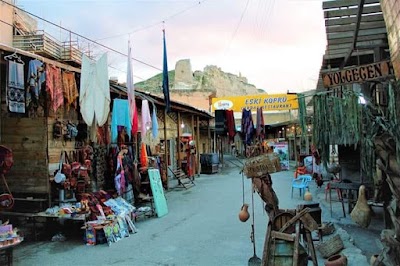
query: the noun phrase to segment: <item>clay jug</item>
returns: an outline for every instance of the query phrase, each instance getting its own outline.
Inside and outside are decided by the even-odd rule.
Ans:
[[[242,208],[241,206],[241,211],[239,213],[239,217],[240,221],[245,222],[249,219],[250,215],[248,211],[248,204],[243,204]]]
[[[326,260],[324,265],[327,266],[347,266],[347,257],[345,255],[341,254],[337,254],[330,257]]]
[[[371,256],[370,261],[370,265],[372,266],[376,265],[377,266],[383,266],[384,264],[380,262],[382,260],[380,257],[380,261],[377,264],[376,261],[379,257],[379,255],[377,254],[375,254]]]
[[[372,215],[370,207],[368,205],[365,193],[365,189],[366,189],[364,185],[360,185],[359,192],[357,201],[355,206],[350,215],[353,221],[358,224],[362,227],[367,228],[369,225],[371,221],[371,215]]]
[[[312,196],[311,192],[307,191],[306,191],[304,195],[304,200],[307,201],[312,201]]]

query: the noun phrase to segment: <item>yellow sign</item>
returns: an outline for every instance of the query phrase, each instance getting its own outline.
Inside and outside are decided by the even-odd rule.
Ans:
[[[260,94],[256,95],[238,96],[216,98],[212,98],[212,113],[216,110],[232,110],[235,112],[241,112],[245,108],[252,110],[257,110],[257,108],[262,107],[264,111],[277,111],[294,109],[298,109],[298,102],[296,94]]]

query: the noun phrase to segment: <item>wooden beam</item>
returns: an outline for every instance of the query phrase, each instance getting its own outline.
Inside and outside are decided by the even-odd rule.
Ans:
[[[29,52],[16,48],[12,47],[2,44],[0,44],[0,50],[1,50],[9,52],[15,52],[21,55],[36,59],[45,63],[54,65],[55,66],[63,69],[66,70],[78,73],[82,72],[81,71],[81,69],[62,63],[59,62],[54,60],[48,59],[42,56]]]
[[[334,18],[326,18],[325,21],[325,26],[341,25],[345,25],[358,22],[357,21],[357,18],[355,14],[354,16],[341,18],[336,17]],[[363,15],[361,19],[362,22],[369,22],[380,21],[384,21],[384,18],[382,13],[379,13],[377,14]]]
[[[385,34],[377,34],[375,35],[359,36],[357,41],[369,41],[380,40],[387,41],[387,35]],[[342,39],[338,39],[328,40],[328,48],[330,45],[337,44],[343,44],[348,43],[352,44],[352,42],[353,38],[344,38]]]
[[[341,68],[343,68],[347,63],[349,59],[352,54],[354,49],[357,42],[357,37],[358,39],[360,25],[361,21],[361,17],[363,13],[365,0],[361,0],[359,1],[357,17],[356,27],[353,38],[352,45],[347,54],[342,64],[341,63]],[[386,28],[384,28],[385,32],[382,33],[384,33],[386,32]],[[380,5],[379,8],[380,10]],[[361,36],[361,31],[360,34]]]
[[[331,33],[327,34],[327,39],[330,40],[334,39],[351,38],[352,36],[352,42],[350,42],[355,44],[355,43],[357,40],[358,39],[354,37],[356,36],[365,36],[372,35],[383,34],[387,33],[387,32],[386,28],[382,28],[363,30],[358,30],[358,28],[356,28],[355,31],[342,32],[338,33]]]
[[[360,14],[359,10],[360,9],[356,7],[352,8],[341,9],[326,11],[324,11],[324,18],[328,18],[339,17],[349,16],[361,14],[365,15],[366,14],[377,13],[382,12],[380,5],[375,5],[373,6],[365,6],[361,12]]]
[[[344,58],[346,57],[347,53],[341,53],[339,54],[332,54],[334,55],[329,54],[325,54],[323,57],[324,60],[328,60]],[[359,56],[372,54],[374,53],[373,50],[364,50],[362,51],[354,51],[352,55],[352,57],[356,57]]]
[[[323,2],[323,9],[328,9],[344,7],[352,6],[356,6],[359,2],[358,0],[338,0],[334,1],[327,1]],[[381,1],[377,0],[366,0],[365,3],[366,4],[371,4],[378,3]]]
[[[200,176],[200,154],[199,150],[200,146],[200,123],[199,116],[196,116],[196,150],[196,162],[197,176]]]
[[[379,40],[362,41],[358,41],[356,45],[356,48],[361,49],[363,49],[363,47],[371,47],[371,49],[375,47],[388,47],[388,42],[382,39],[377,39]],[[351,43],[349,42],[347,43],[343,43],[327,45],[326,48],[326,52],[338,49],[342,49],[346,48],[347,49],[351,47]]]
[[[341,32],[354,31],[354,30],[356,26],[355,22],[350,24],[344,25],[340,25],[330,26],[326,27],[326,33],[336,33]],[[382,28],[386,29],[386,25],[384,21],[379,21],[375,22],[361,22],[360,26],[360,30],[365,30],[369,29]]]
[[[177,131],[177,153],[178,165],[179,169],[181,167],[181,163],[182,159],[180,155],[181,155],[180,150],[180,145],[181,139],[180,141],[181,135],[180,131],[182,130],[180,124],[181,126],[181,116],[180,112],[176,113],[178,114]]]

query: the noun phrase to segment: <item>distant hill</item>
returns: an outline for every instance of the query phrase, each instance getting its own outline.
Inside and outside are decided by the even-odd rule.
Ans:
[[[203,71],[192,71],[191,69],[190,60],[185,59],[177,62],[174,70],[168,71],[169,79],[170,96],[173,100],[192,104],[198,108],[208,110],[210,105],[210,99],[214,97],[235,96],[265,93],[265,91],[257,88],[253,85],[248,83],[247,78],[222,71],[219,67],[211,65],[205,67]],[[159,95],[163,95],[161,85],[162,87],[162,72],[144,81],[136,83],[135,87],[144,91]]]

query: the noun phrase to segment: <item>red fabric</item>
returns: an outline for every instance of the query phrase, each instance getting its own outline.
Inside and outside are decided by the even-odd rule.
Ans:
[[[132,122],[132,127],[131,131],[133,137],[134,136],[137,134],[138,130],[138,126],[139,122],[138,119],[138,114],[136,104],[134,106],[134,114]]]
[[[227,110],[224,112],[226,112],[225,114],[227,125],[229,140],[232,141],[234,140],[234,137],[236,133],[235,123],[233,110]]]
[[[64,98],[62,84],[61,70],[60,69],[56,67],[51,65],[47,65],[46,68],[46,89],[49,94],[50,94],[50,98],[52,102],[52,107],[54,111],[55,112],[56,112],[58,108],[64,104]]]
[[[140,159],[141,167],[144,168],[144,167],[147,168],[148,166],[148,157],[146,148],[146,144],[142,142],[141,146],[141,150]]]

